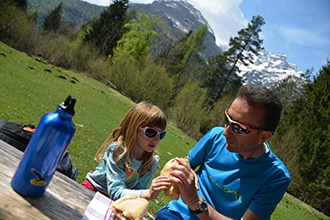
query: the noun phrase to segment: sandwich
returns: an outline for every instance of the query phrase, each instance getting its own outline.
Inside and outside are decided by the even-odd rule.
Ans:
[[[169,188],[164,190],[165,195],[172,199],[178,200],[180,193],[178,186],[174,183],[173,182]],[[166,163],[161,171],[160,175],[162,176],[171,177],[170,172],[173,170],[170,168],[172,164],[178,164],[174,157]],[[188,163],[189,162],[187,157],[186,158],[182,158]]]
[[[146,213],[149,207],[149,202],[148,200],[143,198],[139,198],[134,194],[129,194],[115,201],[114,201],[110,204],[110,208],[116,217],[121,220],[141,220]]]

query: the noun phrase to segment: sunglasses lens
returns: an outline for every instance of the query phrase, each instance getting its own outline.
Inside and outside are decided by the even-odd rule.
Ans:
[[[166,131],[163,131],[159,133],[159,139],[161,140],[165,137],[166,133]]]
[[[226,119],[226,123],[227,121],[226,125],[230,125],[230,126],[235,133],[240,134],[244,134],[242,133],[248,134],[249,132],[249,130],[248,129],[243,127],[239,124],[232,120],[226,112],[225,111]]]
[[[239,125],[235,123],[230,123],[233,130],[235,132],[239,134],[241,134],[245,132],[247,130],[244,129]]]
[[[161,140],[165,137],[166,133],[166,131],[164,130],[160,132],[159,132],[156,130],[152,128],[145,128],[144,131],[145,136],[149,138],[153,138],[157,136],[158,135],[159,135],[159,139]]]
[[[158,132],[155,130],[151,128],[147,128],[146,130],[145,128],[145,136],[149,137],[150,138],[155,138],[153,137],[157,136]]]

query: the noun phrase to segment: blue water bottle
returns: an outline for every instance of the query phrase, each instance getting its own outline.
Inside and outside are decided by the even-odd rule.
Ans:
[[[26,148],[22,158],[15,173],[11,182],[12,188],[18,193],[27,197],[39,197],[43,195],[54,174],[59,163],[75,133],[75,128],[72,119],[74,112],[74,106],[76,102],[75,98],[69,95],[63,103],[59,104],[55,112],[48,113],[42,116],[35,132]]]

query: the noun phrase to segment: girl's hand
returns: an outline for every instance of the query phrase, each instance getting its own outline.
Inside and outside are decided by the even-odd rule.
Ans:
[[[152,181],[149,189],[145,190],[141,193],[141,197],[150,200],[156,199],[161,191],[167,188],[171,185],[170,179],[167,177],[161,176],[155,177]]]

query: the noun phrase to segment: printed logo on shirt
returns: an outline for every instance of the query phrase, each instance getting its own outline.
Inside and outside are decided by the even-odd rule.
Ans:
[[[236,191],[229,188],[226,188],[217,183],[211,176],[209,176],[210,180],[219,188],[224,192],[228,194],[233,194],[236,201],[237,200],[239,203],[244,204],[242,200],[242,198],[240,194]]]
[[[136,170],[130,169],[126,171],[126,177],[125,182],[126,186],[128,189],[132,189],[136,184],[138,180],[138,174]]]

